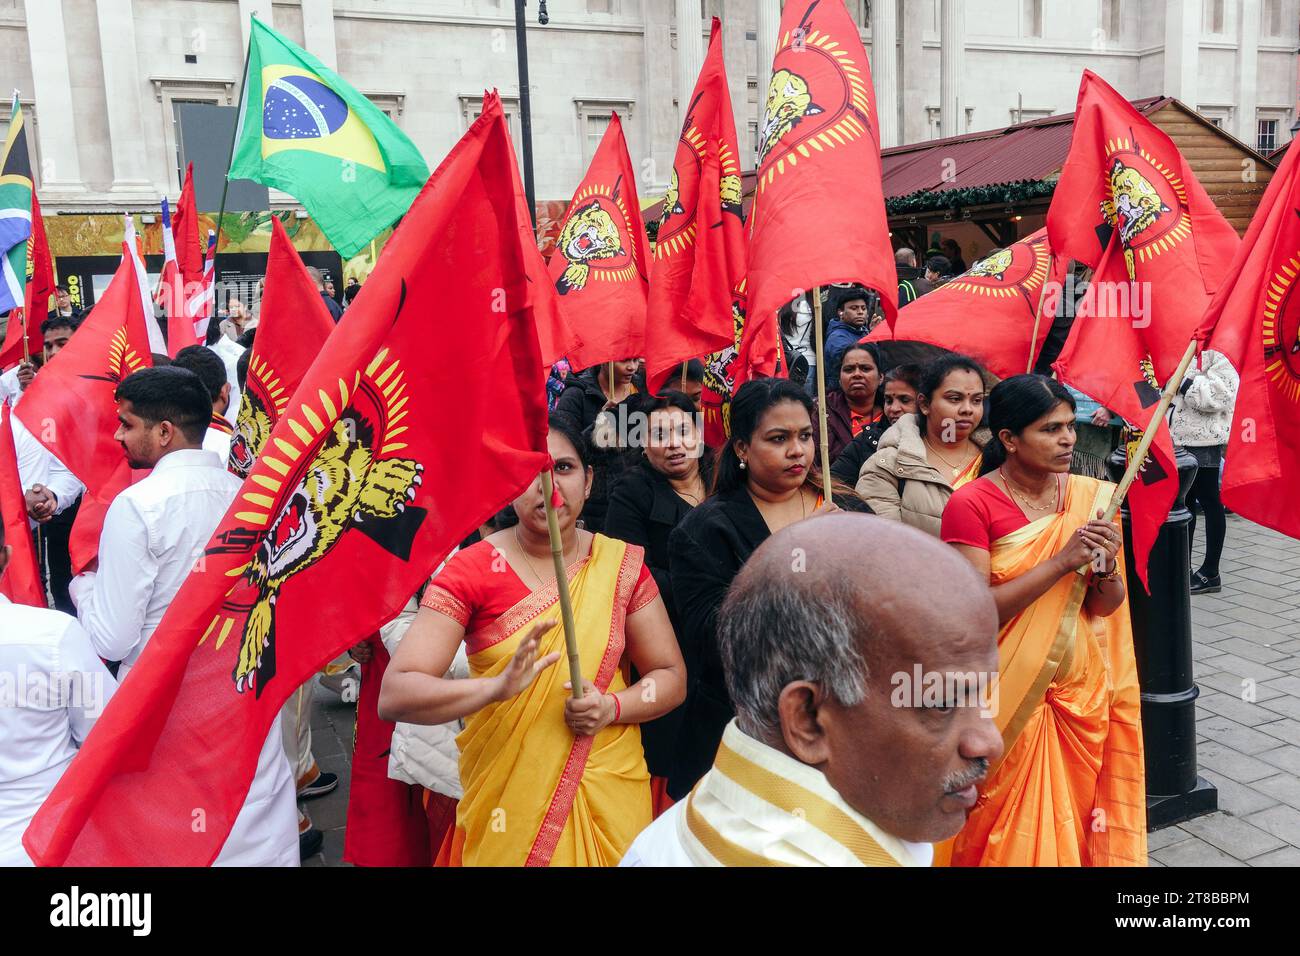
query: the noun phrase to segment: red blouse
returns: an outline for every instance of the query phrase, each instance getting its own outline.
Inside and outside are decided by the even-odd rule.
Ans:
[[[467,634],[473,634],[488,626],[534,591],[516,573],[504,556],[489,542],[481,541],[454,554],[430,583],[420,604],[455,620],[464,627]],[[626,613],[631,615],[653,601],[659,591],[647,565],[642,562],[633,594]],[[570,579],[588,557],[584,556],[567,568]]]
[[[993,542],[1030,523],[1029,519],[1012,499],[986,475],[969,482],[954,492],[943,511],[940,538],[947,543],[965,545],[989,551]]]

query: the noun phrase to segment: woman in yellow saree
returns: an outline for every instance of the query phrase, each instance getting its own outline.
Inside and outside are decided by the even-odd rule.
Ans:
[[[579,436],[553,417],[548,440],[556,488],[564,500],[558,512],[584,679],[584,696],[574,700],[569,690],[567,665],[555,666],[565,652],[540,479],[513,502],[520,523],[454,555],[430,583],[417,616],[384,677],[378,709],[384,719],[431,725],[464,718],[464,729],[457,739],[464,796],[457,807],[455,828],[439,857],[440,864],[477,866],[616,866],[630,842],[651,820],[651,792],[638,725],[678,706],[685,694],[685,669],[665,607],[638,547],[577,529],[577,518],[592,484]],[[443,679],[461,642],[465,641],[471,678]],[[644,677],[630,688],[626,680],[629,662]]]
[[[989,580],[999,612],[999,674],[995,716],[1005,747],[962,831],[953,841],[936,848],[936,862],[957,866],[1146,866],[1145,790],[1138,681],[1119,550],[1123,542],[1118,524],[1099,521],[1115,487],[1109,483],[1068,473],[1074,445],[1074,400],[1059,383],[1041,376],[1021,375],[1000,382],[989,395],[992,438],[985,449],[981,477],[954,493],[944,514],[941,537],[958,548]]]

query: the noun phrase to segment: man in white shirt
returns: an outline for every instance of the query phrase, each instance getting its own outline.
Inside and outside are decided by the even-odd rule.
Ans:
[[[212,409],[208,391],[191,371],[168,366],[141,370],[126,378],[117,389],[119,426],[115,437],[122,445],[132,469],[153,469],[151,475],[120,493],[108,508],[100,541],[97,573],[74,581],[73,597],[77,600],[80,619],[97,653],[106,660],[121,661],[118,678],[124,681],[242,485],[217,455],[201,448]],[[285,757],[278,717],[266,738],[249,793],[216,863],[220,865],[299,865],[293,778]]]
[[[21,843],[22,834],[63,773],[118,684],[92,650],[87,635],[75,619],[61,612],[15,604],[0,594],[0,863],[0,867],[33,865]],[[0,521],[0,578],[9,562],[11,549],[4,541],[4,526]]]
[[[24,490],[29,518],[35,523],[44,523],[56,515],[61,514],[76,501],[84,491],[84,487],[64,465],[38,441],[18,418],[10,418],[20,481]]]
[[[181,349],[172,361],[173,366],[187,369],[197,375],[211,398],[212,411],[203,443],[204,450],[215,452],[223,463],[227,462],[234,429],[226,418],[232,392],[224,360],[209,347],[194,345]]]
[[[718,644],[736,717],[727,727],[713,766],[687,798],[675,804],[635,839],[620,864],[627,866],[929,866],[933,844],[957,834],[978,797],[977,785],[1003,752],[990,698],[981,694],[997,670],[997,610],[987,586],[952,548],[908,526],[867,515],[836,513],[796,523],[773,535],[756,550],[733,583],[718,616]]]

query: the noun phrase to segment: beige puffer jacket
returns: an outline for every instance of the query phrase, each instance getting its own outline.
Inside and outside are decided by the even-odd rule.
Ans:
[[[883,433],[875,453],[863,465],[855,490],[877,516],[901,521],[937,537],[940,533],[942,513],[953,491],[948,480],[928,462],[916,415],[907,413]],[[982,448],[991,435],[986,428],[980,428],[971,439]]]

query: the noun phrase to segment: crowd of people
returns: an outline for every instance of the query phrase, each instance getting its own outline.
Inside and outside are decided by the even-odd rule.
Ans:
[[[865,337],[878,313],[874,292],[846,286],[827,301],[824,353],[814,348],[812,300],[799,298],[780,314],[790,377],[749,380],[731,397],[726,441],[707,447],[700,412],[705,366],[692,359],[654,394],[635,356],[579,372],[558,365],[548,380],[549,434],[561,545],[584,677],[579,694],[570,685],[541,476],[454,552],[377,638],[351,650],[358,663],[384,657],[377,712],[392,734],[387,776],[410,789],[411,859],[443,865],[1140,865],[1146,862],[1141,719],[1117,523],[1100,520],[1113,487],[1079,465],[1082,428],[1112,429],[1113,416],[1044,374],[1015,375],[994,385],[977,360],[946,352],[924,365],[888,363]],[[0,598],[0,673],[75,669],[98,697],[0,708],[0,865],[28,862],[20,840],[25,827],[140,654],[241,485],[227,468],[233,419],[259,315],[234,296],[207,340],[126,378],[118,387],[119,441],[132,468],[152,470],[109,506],[94,569],[72,579],[66,539],[82,485],[13,419],[20,476],[53,610],[24,608]],[[217,863],[292,866],[321,848],[303,803],[338,786],[310,754],[311,681],[291,697],[265,739],[253,784]],[[1217,484],[1237,376],[1210,352],[1189,371],[1173,416],[1174,434],[1202,466],[1191,495],[1204,517],[1207,547],[1192,590],[1217,591],[1225,522]],[[925,295],[966,265],[957,245],[917,266],[915,251],[899,249],[900,297]],[[43,324],[46,362],[74,336],[79,317],[62,302]],[[818,365],[828,377],[825,416],[831,468],[828,499],[819,466]],[[0,376],[2,396],[15,404],[40,370],[39,360]],[[332,317],[342,314],[325,277],[311,270]]]

